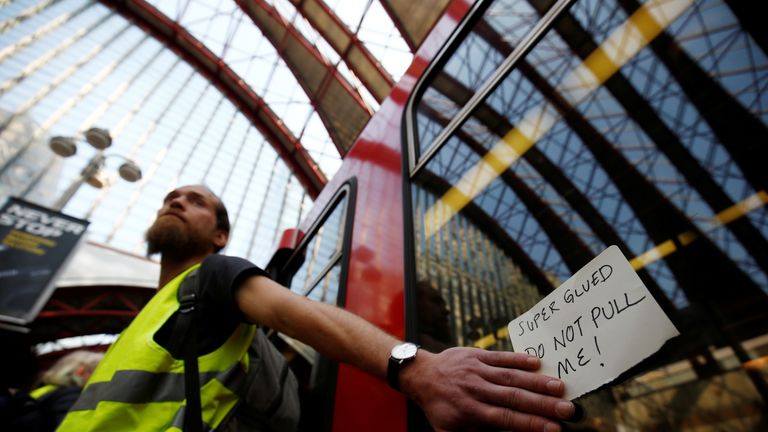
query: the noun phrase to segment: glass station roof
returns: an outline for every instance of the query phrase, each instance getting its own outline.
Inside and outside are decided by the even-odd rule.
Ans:
[[[359,44],[339,53],[290,0],[250,2],[272,20],[259,26],[237,1],[177,1],[131,2],[129,8],[119,2],[76,0],[0,1],[0,146],[0,199],[12,195],[50,206],[60,197],[96,153],[81,136],[90,127],[108,128],[113,138],[103,173],[110,186],[99,190],[83,185],[62,210],[69,215],[90,219],[89,239],[135,253],[143,253],[143,232],[151,222],[162,197],[170,188],[189,183],[204,183],[224,198],[233,221],[233,236],[226,253],[245,256],[264,266],[281,230],[297,225],[311,204],[313,194],[274,145],[241,104],[256,101],[267,106],[257,111],[272,113],[270,126],[283,133],[284,142],[297,143],[306,150],[307,160],[319,180],[331,178],[340,165],[342,156],[359,130],[328,133],[335,119],[317,109],[340,88],[343,96],[357,103],[358,129],[378,107],[378,100],[351,70],[344,55],[361,46],[374,56],[390,83],[399,79],[412,58],[411,51],[380,2],[371,0],[314,2]],[[202,52],[222,62],[216,73],[227,68],[236,74],[231,81],[241,86],[239,95],[223,94],[217,77],[206,76],[187,59]],[[285,31],[314,61],[314,70],[291,59],[286,35],[279,41],[265,36],[266,24]],[[73,135],[80,146],[75,156],[64,159],[46,150],[49,137]],[[139,164],[144,176],[138,183],[126,183],[115,172],[125,157]],[[307,81],[320,69],[324,80],[336,82],[308,93]],[[175,30],[165,41],[136,24],[141,20],[145,27]],[[185,46],[180,40],[185,31],[198,42]]]

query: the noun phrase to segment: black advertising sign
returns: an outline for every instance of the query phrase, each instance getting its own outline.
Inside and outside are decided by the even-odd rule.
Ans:
[[[0,211],[0,322],[25,325],[33,321],[50,296],[54,288],[55,277],[69,257],[86,231],[88,222],[15,198],[9,198]]]

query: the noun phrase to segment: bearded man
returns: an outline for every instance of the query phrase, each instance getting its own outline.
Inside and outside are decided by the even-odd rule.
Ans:
[[[179,316],[178,288],[187,274],[199,267],[201,321],[205,323],[199,336],[198,351],[202,420],[208,429],[232,428],[228,423],[238,411],[251,409],[258,421],[248,425],[255,430],[295,430],[297,413],[290,403],[273,407],[266,414],[248,405],[256,403],[239,393],[234,377],[241,369],[260,324],[308,344],[330,359],[348,363],[384,380],[420,405],[436,431],[484,428],[560,431],[559,420],[573,419],[581,414],[572,402],[561,399],[564,389],[563,381],[533,373],[539,366],[539,359],[521,353],[493,352],[470,348],[452,348],[436,354],[402,342],[355,315],[337,307],[302,297],[271,280],[263,270],[243,259],[216,254],[227,244],[230,229],[226,209],[220,199],[204,186],[184,186],[169,192],[152,226],[146,233],[149,254],[161,253],[159,291],[112,346],[59,430],[83,432],[89,430],[166,430],[183,425],[186,405],[181,354],[174,351],[173,328]],[[289,375],[282,389],[295,387],[295,378]]]

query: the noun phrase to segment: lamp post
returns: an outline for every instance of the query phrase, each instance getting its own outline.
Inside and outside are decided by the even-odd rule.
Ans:
[[[123,156],[113,154],[105,155],[103,151],[111,145],[112,139],[108,131],[100,128],[89,128],[84,135],[86,141],[93,147],[97,149],[97,153],[90,159],[79,175],[67,188],[52,206],[54,210],[61,211],[84,182],[96,188],[103,188],[107,182],[101,171],[105,164],[106,158],[117,157],[124,161],[118,169],[119,176],[129,182],[136,182],[142,178],[141,170],[135,162]],[[55,136],[49,140],[49,146],[53,152],[62,157],[69,157],[75,154],[77,150],[77,143],[73,137]]]

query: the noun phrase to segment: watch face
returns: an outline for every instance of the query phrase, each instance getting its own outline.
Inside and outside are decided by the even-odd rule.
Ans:
[[[415,356],[418,349],[418,346],[412,343],[404,343],[395,346],[391,352],[392,357],[399,359],[406,359],[411,358]]]

